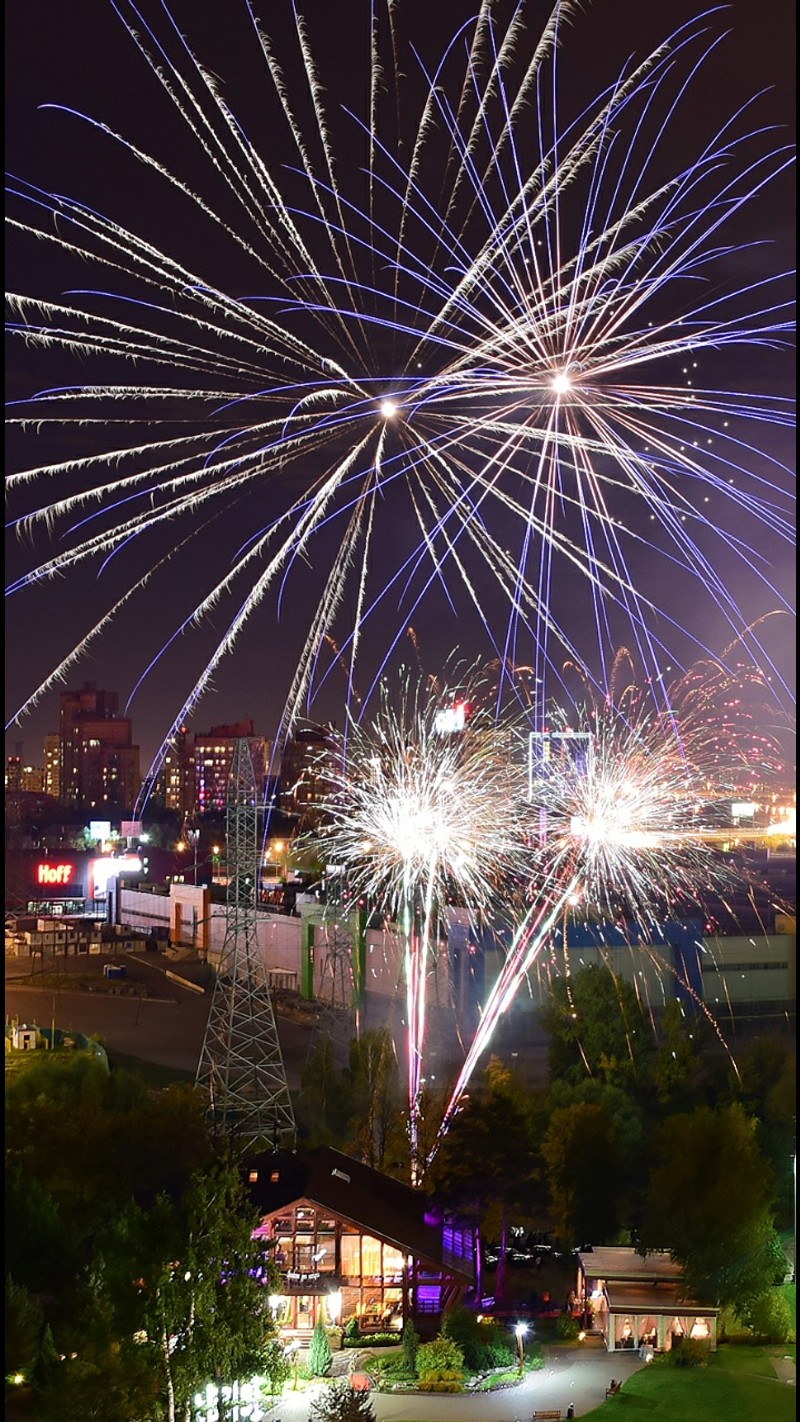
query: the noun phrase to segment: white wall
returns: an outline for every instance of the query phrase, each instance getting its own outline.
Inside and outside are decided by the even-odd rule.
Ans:
[[[711,1008],[725,1002],[793,1000],[796,992],[796,938],[791,934],[779,934],[755,938],[735,937],[703,940],[703,997]],[[618,974],[636,986],[645,1005],[657,1007],[676,994],[668,959],[657,947],[599,949],[582,947],[568,950],[571,973],[593,964],[609,963]],[[257,916],[257,940],[266,970],[294,973],[300,983],[302,918],[262,911]],[[400,934],[370,929],[366,941],[366,990],[392,999],[403,992],[403,946]],[[170,899],[205,892],[186,885],[174,885],[170,897],[123,887],[120,892],[122,922],[146,930],[159,925],[168,929],[174,915]],[[564,972],[562,951],[545,949],[514,1002],[515,1012],[537,1009],[545,1000],[550,974]],[[332,975],[325,924],[315,922],[314,992],[329,998]],[[448,1003],[449,984],[448,959],[444,944],[430,959],[428,1000],[431,1005]],[[225,935],[225,905],[212,903],[207,910],[208,961],[218,963]],[[501,954],[486,953],[484,997],[490,989],[502,965]]]

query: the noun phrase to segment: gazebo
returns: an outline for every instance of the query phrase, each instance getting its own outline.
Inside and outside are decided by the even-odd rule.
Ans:
[[[601,1333],[608,1351],[645,1348],[663,1352],[669,1351],[677,1339],[690,1338],[704,1341],[716,1350],[718,1308],[700,1304],[688,1297],[682,1287],[682,1269],[665,1253],[638,1254],[633,1248],[603,1247],[578,1254],[578,1274],[576,1291],[581,1309],[590,1318],[592,1331]]]

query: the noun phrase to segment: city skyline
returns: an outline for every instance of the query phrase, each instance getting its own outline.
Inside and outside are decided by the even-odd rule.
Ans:
[[[41,20],[32,43],[31,8],[11,7],[10,166],[22,181],[40,182],[45,191],[70,194],[105,211],[183,262],[192,233],[183,201],[107,137],[62,111],[34,109],[34,104],[52,102],[77,107],[164,159],[182,182],[200,182],[200,161],[165,108],[156,82],[119,22],[101,6],[90,22],[74,16],[62,30],[58,7],[49,0],[34,7]],[[792,558],[783,554],[769,502],[788,495],[788,485],[769,460],[792,462],[791,432],[775,412],[792,385],[791,359],[770,340],[764,346],[726,351],[724,338],[701,354],[699,378],[713,381],[712,362],[726,378],[721,388],[746,391],[748,404],[764,412],[734,455],[727,447],[735,479],[743,481],[743,498],[731,505],[731,520],[702,524],[696,544],[702,560],[691,574],[680,566],[681,531],[676,528],[678,556],[663,560],[660,571],[644,525],[630,525],[629,577],[615,572],[601,608],[605,651],[626,641],[632,618],[642,637],[639,660],[643,677],[689,664],[699,647],[720,653],[738,624],[742,629],[791,597]],[[308,710],[310,719],[343,721],[349,682],[351,706],[358,704],[353,690],[367,692],[388,644],[394,643],[394,660],[419,661],[435,675],[455,644],[469,656],[517,652],[516,661],[542,661],[557,691],[560,663],[575,646],[599,686],[604,682],[603,662],[582,641],[594,594],[587,595],[586,560],[572,563],[572,574],[555,579],[527,624],[508,616],[506,595],[491,570],[501,548],[498,538],[520,538],[513,518],[495,526],[492,559],[475,561],[461,586],[439,560],[423,577],[416,563],[406,576],[408,596],[377,594],[375,619],[362,629],[364,683],[359,665],[351,670],[347,645],[357,601],[343,606],[340,626],[320,624],[318,639],[328,659],[328,676]],[[757,90],[771,86],[738,129],[791,123],[792,55],[790,10],[784,6],[783,26],[763,26],[759,9],[751,0],[739,0],[724,13],[699,23],[701,12],[692,4],[678,5],[672,24],[694,21],[708,33],[695,48],[692,64],[709,47],[702,69],[709,79],[681,93],[685,75],[676,86],[680,102],[664,121],[666,135],[653,162],[661,182],[706,110],[709,139]],[[251,718],[265,736],[274,736],[293,670],[301,661],[308,621],[320,599],[337,541],[321,526],[315,565],[292,569],[278,621],[274,605],[257,609],[234,654],[214,672],[214,690],[201,698],[192,727]],[[124,609],[119,622],[66,676],[68,686],[88,678],[120,689],[123,707],[149,660],[196,604],[199,573],[219,556],[218,577],[225,573],[226,561],[258,533],[252,503],[246,516],[233,507],[224,525],[192,526],[186,549]],[[145,570],[131,550],[109,548],[98,564],[32,589],[11,605],[8,621],[7,715],[15,710],[91,622]],[[631,54],[640,60],[667,34],[662,20],[628,5],[630,26],[604,26],[601,5],[593,4],[584,13],[564,14],[565,33],[559,51],[559,104],[574,123],[601,83],[612,84]],[[235,5],[228,34],[213,33],[208,20],[187,19],[186,38],[217,77],[226,101],[258,148],[266,134],[276,147],[276,172],[291,194],[290,214],[308,208],[309,198],[297,196],[284,133],[262,126],[258,108],[268,89],[262,62],[257,83],[245,8]],[[734,280],[741,292],[780,268],[794,237],[788,178],[783,174],[745,206],[732,228],[737,241],[717,262],[715,281]],[[169,648],[130,706],[146,766],[214,642],[185,632]],[[75,270],[89,271],[85,262],[62,274],[60,255],[47,268],[40,244],[15,240],[9,252],[10,283],[23,293],[92,306],[90,296],[76,294]],[[29,399],[34,390],[82,379],[80,358],[14,344],[9,369],[10,400]],[[196,258],[206,277],[237,298],[252,291],[254,309],[270,297],[266,282],[258,292],[242,284],[253,274],[244,259],[232,260],[228,243],[194,215],[204,242]],[[356,38],[364,46],[362,5],[353,8],[339,36],[330,35],[314,5],[309,7],[310,42],[328,81],[342,52],[358,74]],[[472,15],[472,6],[462,5],[440,25],[420,29],[420,5],[400,5],[400,21],[420,48],[419,64],[435,65],[449,35]],[[380,577],[402,565],[415,524],[413,510],[395,503],[371,556]],[[766,668],[791,691],[793,615],[787,612],[762,624]],[[21,740],[31,761],[31,749],[56,727],[57,689],[46,694],[37,708],[7,731],[7,754]],[[325,90],[343,189],[357,156],[341,145],[355,131],[340,105],[359,107],[360,96]],[[86,426],[73,426],[54,436],[45,434],[38,461],[82,458],[95,436]],[[280,7],[270,17],[277,58],[290,54],[288,12]],[[711,439],[722,438],[723,415],[737,415],[731,394],[727,413],[721,403],[703,417]],[[702,607],[698,568],[707,566],[711,585],[717,578],[722,599]],[[757,140],[750,140],[738,158],[725,154],[733,169],[756,159]],[[614,544],[601,520],[602,569],[612,566]],[[761,144],[761,155],[792,139],[789,127]],[[97,267],[90,284],[110,290],[115,275]],[[91,501],[80,516],[68,515],[62,534],[74,523],[93,520],[96,512]],[[546,22],[550,7],[529,5],[529,24]],[[25,467],[15,430],[11,431],[12,468]],[[42,219],[45,230],[60,233],[68,224],[63,216]],[[12,574],[23,569],[24,557],[16,544],[8,557]],[[39,530],[32,565],[51,554]],[[667,87],[667,69],[644,102],[640,121],[658,90]],[[695,517],[686,492],[678,490],[671,516],[680,505]],[[288,561],[299,566],[309,553],[296,543]],[[108,380],[112,362],[95,360],[92,369]],[[687,471],[663,467],[659,476],[679,481]],[[213,614],[217,637],[224,632],[228,614]],[[373,336],[369,347],[381,366],[381,336]],[[533,518],[534,534],[545,537],[541,514]],[[153,108],[138,103],[138,94],[152,94]],[[157,559],[170,550],[158,534]],[[218,212],[225,222],[235,221],[223,203]],[[95,579],[101,564],[106,565],[98,595]],[[737,607],[736,619],[724,600],[729,593]],[[287,83],[297,85],[298,74],[287,68]],[[645,608],[653,623],[642,635]],[[564,631],[561,642],[553,634],[554,622]],[[475,461],[486,454],[476,447],[469,457]],[[677,388],[681,371],[668,371]],[[355,222],[351,240],[362,240]],[[760,508],[761,529],[751,516]],[[69,63],[80,47],[81,63]],[[616,116],[623,130],[624,105]],[[171,524],[167,539],[179,540]],[[556,558],[565,550],[553,541]],[[22,319],[33,322],[31,307]]]

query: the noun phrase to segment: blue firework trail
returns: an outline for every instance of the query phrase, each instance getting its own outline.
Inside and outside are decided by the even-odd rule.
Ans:
[[[86,432],[86,453],[12,473],[8,487],[24,506],[12,523],[39,549],[41,537],[56,537],[9,591],[133,554],[132,579],[16,711],[17,720],[74,667],[148,583],[191,561],[197,528],[246,508],[251,531],[229,564],[205,569],[205,592],[141,673],[153,677],[176,636],[225,612],[223,631],[195,684],[187,689],[164,740],[190,716],[256,610],[277,612],[300,567],[322,567],[296,664],[287,675],[285,729],[312,703],[333,665],[346,665],[351,694],[366,637],[382,648],[367,671],[365,708],[410,620],[433,595],[469,608],[501,665],[530,659],[544,703],[568,657],[607,685],[621,627],[654,685],[678,633],[704,654],[704,617],[685,627],[658,595],[659,580],[689,580],[699,608],[712,609],[735,638],[749,623],[736,594],[740,574],[780,605],[762,547],[792,539],[788,472],[765,447],[792,415],[783,397],[743,389],[734,355],[782,345],[792,320],[782,271],[742,278],[740,225],[792,158],[749,103],[698,132],[691,152],[674,138],[676,114],[725,41],[720,10],[702,12],[642,58],[631,60],[585,105],[558,84],[562,51],[580,42],[580,8],[562,2],[544,20],[535,5],[483,2],[430,65],[403,26],[403,3],[370,6],[364,49],[368,79],[362,111],[315,54],[308,25],[292,4],[282,7],[279,39],[267,33],[247,0],[237,3],[280,136],[267,146],[251,138],[223,86],[164,7],[121,0],[113,8],[196,149],[190,175],[92,116],[62,109],[60,119],[103,143],[110,160],[181,202],[251,284],[241,296],[186,231],[185,258],[99,209],[15,178],[9,182],[11,228],[81,268],[83,284],[54,299],[17,290],[8,296],[11,332],[32,347],[54,347],[75,359],[76,381],[16,404],[10,420],[27,431]],[[717,373],[716,383],[696,383],[699,363]]]

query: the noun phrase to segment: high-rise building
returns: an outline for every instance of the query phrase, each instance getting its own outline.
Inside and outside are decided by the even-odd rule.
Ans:
[[[194,735],[193,751],[194,773],[194,809],[197,814],[220,813],[225,811],[227,803],[228,785],[237,740],[247,740],[253,765],[257,796],[262,799],[269,767],[270,745],[268,740],[254,735],[252,720],[213,726],[209,732],[199,732]]]
[[[168,742],[154,791],[155,797],[163,803],[166,808],[178,812],[182,821],[195,814],[195,767],[193,745],[185,725]]]
[[[118,693],[98,689],[94,683],[86,682],[80,690],[62,692],[60,698],[61,802],[94,811],[133,807],[141,782],[138,745],[133,744],[131,718],[118,716]]]
[[[23,763],[20,784],[21,790],[27,793],[40,795],[44,793],[45,787],[45,775],[43,767]]]
[[[4,788],[6,792],[12,794],[19,791],[22,787],[21,783],[22,779],[22,758],[20,754],[7,756],[6,760]]]
[[[280,782],[280,807],[285,813],[295,816],[304,828],[315,825],[320,820],[322,803],[330,791],[330,779],[326,769],[331,753],[331,735],[329,729],[319,724],[297,730],[286,743],[281,759]]]
[[[55,732],[47,735],[44,741],[44,792],[55,800],[61,800],[61,739],[59,734]]]

